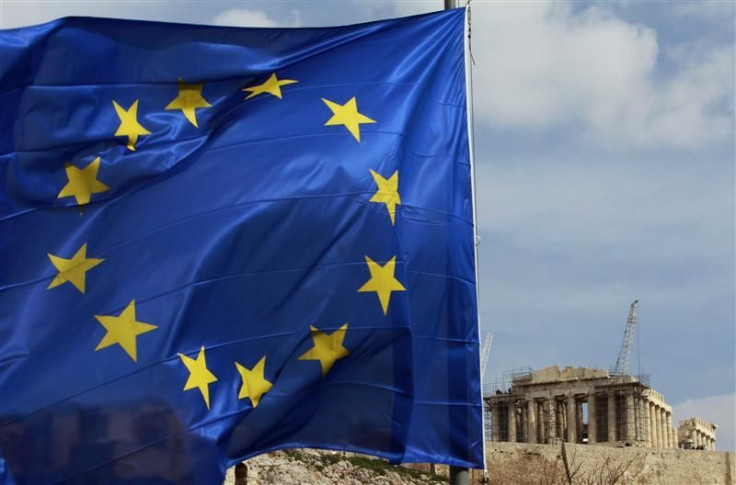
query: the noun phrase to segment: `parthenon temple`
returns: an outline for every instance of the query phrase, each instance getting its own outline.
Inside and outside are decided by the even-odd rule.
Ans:
[[[715,451],[715,432],[717,425],[708,422],[698,417],[693,417],[679,422],[678,433],[678,440],[682,447],[707,450],[708,451]]]
[[[678,448],[678,430],[672,425],[672,407],[664,401],[661,394],[650,387],[644,378],[613,375],[602,369],[566,367],[562,370],[556,365],[539,370],[517,373],[510,380],[511,387],[506,390],[499,389],[484,398],[491,421],[491,440],[532,443],[556,443],[560,441],[617,446],[637,446],[659,448]],[[709,436],[706,425],[693,427],[693,436],[705,443],[708,438],[713,445],[715,441],[714,431]]]

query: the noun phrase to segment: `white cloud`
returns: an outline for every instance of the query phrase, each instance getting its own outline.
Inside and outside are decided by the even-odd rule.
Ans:
[[[65,16],[84,16],[137,19],[145,20],[155,18],[156,4],[152,2],[145,2],[137,3],[133,6],[124,2],[89,2],[81,1],[47,2],[42,3],[29,0],[17,0],[10,2],[0,0],[0,28],[5,29],[34,25],[51,21]]]
[[[298,27],[302,25],[300,13],[296,10],[289,11],[287,15],[280,17],[271,17],[261,10],[238,8],[224,10],[212,18],[213,9],[201,4],[191,4],[184,8],[174,8],[172,3],[157,1],[125,2],[94,2],[75,0],[59,2],[46,2],[42,3],[32,0],[15,0],[11,2],[0,0],[0,28],[14,28],[42,23],[66,16],[85,16],[167,21],[171,22],[202,23],[227,26],[260,27]]]
[[[298,27],[302,24],[298,11],[292,10],[290,18],[281,18],[277,20],[272,19],[265,13],[261,11],[242,8],[235,8],[221,12],[213,18],[212,24],[222,26],[255,27]]]
[[[727,450],[733,452],[736,448],[736,394],[732,394],[713,396],[697,399],[688,400],[673,406],[673,420],[678,422],[693,416],[696,416],[718,425],[716,433],[716,448],[722,451]]]
[[[732,19],[736,6],[732,1],[724,0],[705,0],[707,1],[674,2],[669,10],[672,14],[685,17],[727,18]]]
[[[636,246],[638,255],[683,256],[685,251],[690,251],[692,256],[722,255],[725,244],[733,241],[733,224],[724,224],[722,217],[732,215],[733,186],[717,173],[699,170],[688,161],[671,161],[663,162],[652,160],[580,164],[562,162],[551,158],[537,163],[521,160],[491,164],[479,164],[477,170],[478,222],[481,230],[504,235],[520,244],[570,251],[570,247],[630,245]],[[662,237],[676,233],[677,238]]]
[[[726,113],[733,85],[733,53],[730,47],[709,50],[693,49],[690,56],[683,55],[684,48],[678,49],[676,72],[665,77],[659,76],[657,70],[662,55],[655,30],[642,25],[627,23],[601,8],[591,7],[575,13],[570,4],[533,2],[500,3],[476,3],[473,8],[473,41],[476,64],[475,102],[476,114],[481,118],[502,126],[543,127],[564,123],[588,137],[592,136],[605,143],[644,145],[668,144],[693,147],[728,138],[732,133],[732,113]]]

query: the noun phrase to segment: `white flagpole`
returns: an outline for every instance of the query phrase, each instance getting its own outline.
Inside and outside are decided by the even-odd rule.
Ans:
[[[470,472],[469,468],[454,466],[450,466],[449,471],[449,481],[450,485],[469,485],[470,481]],[[450,10],[458,7],[458,0],[444,0],[444,10]],[[476,250],[476,281],[477,279],[477,248]],[[475,200],[473,200],[474,208],[474,215],[475,217]],[[469,139],[473,134],[468,133]],[[483,448],[485,455],[485,442]],[[474,234],[477,229],[474,227]],[[475,187],[473,187],[473,191],[475,191]],[[474,224],[476,223],[474,216]],[[477,236],[473,237],[477,240]],[[474,245],[476,242],[474,239]],[[485,456],[483,458],[485,461]]]

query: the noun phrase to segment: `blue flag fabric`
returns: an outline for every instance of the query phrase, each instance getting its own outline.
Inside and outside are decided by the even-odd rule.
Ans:
[[[249,456],[280,448],[307,447],[348,450],[382,456],[394,462],[433,462],[475,467],[483,465],[473,213],[467,114],[463,10],[344,27],[311,29],[243,29],[73,17],[0,34],[0,483],[216,483],[227,468]]]

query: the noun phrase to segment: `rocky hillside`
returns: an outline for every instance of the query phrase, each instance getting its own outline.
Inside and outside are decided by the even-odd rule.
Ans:
[[[624,448],[582,445],[535,445],[512,443],[487,443],[487,460],[490,485],[629,485],[736,485],[736,458],[732,452],[716,452],[628,447]],[[276,452],[248,460],[248,485],[368,485],[436,485],[448,483],[448,467],[436,465],[437,474],[419,470],[429,470],[429,465],[412,468],[390,465],[386,461],[349,453],[331,452],[302,449]],[[471,484],[478,485],[483,484],[483,473],[479,470],[471,470]],[[235,485],[234,469],[230,469],[225,484]]]
[[[378,485],[435,485],[447,482],[447,478],[434,474],[399,466],[390,465],[385,461],[347,453],[327,452],[312,450],[290,450],[276,452],[256,457],[247,461],[248,472],[247,485],[256,485],[274,484],[283,485],[361,485],[365,484]],[[227,474],[225,485],[231,485],[235,483],[234,469],[230,469]]]

